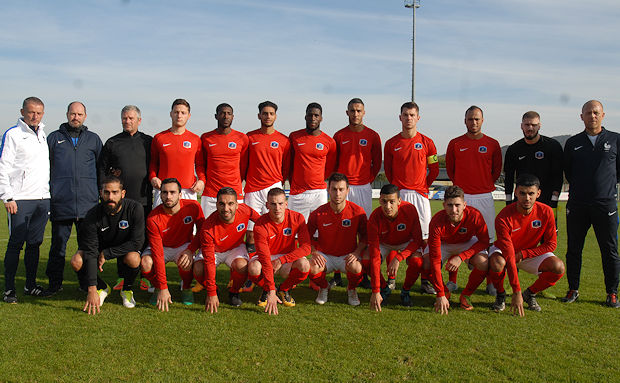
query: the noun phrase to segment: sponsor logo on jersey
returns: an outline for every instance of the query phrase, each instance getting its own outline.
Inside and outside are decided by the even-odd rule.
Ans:
[[[322,150],[324,149],[324,145],[321,143],[317,143],[316,145],[316,149],[318,150]]]
[[[276,141],[271,141],[270,146],[272,148],[277,148],[279,147],[279,143]]]
[[[228,144],[228,148],[231,149],[236,149],[237,146],[235,142],[229,142]]]
[[[346,219],[342,220],[342,226],[345,227],[350,227],[351,225],[351,220],[349,219]]]
[[[539,228],[543,225],[542,224],[541,220],[533,220],[531,226],[532,224],[532,228]]]
[[[487,153],[488,150],[486,146],[480,146],[478,149],[479,152],[482,153]]]
[[[240,223],[236,228],[237,232],[239,232],[243,231],[246,227],[245,223]]]
[[[359,143],[361,147],[362,146],[367,146],[368,142],[366,139],[360,139]]]
[[[119,228],[122,229],[127,229],[129,226],[129,224],[127,220],[123,220],[119,221]]]
[[[534,155],[536,159],[543,159],[544,157],[544,152],[540,151],[536,151]]]
[[[191,142],[189,141],[184,141],[183,143],[183,147],[186,148],[191,148]]]
[[[399,231],[404,231],[406,229],[406,225],[405,223],[401,223],[399,224],[398,224],[396,228],[398,232]]]
[[[467,233],[467,229],[466,227],[463,227],[459,228],[458,232],[459,234],[463,234]]]
[[[292,234],[292,229],[289,227],[283,229],[283,234],[286,236],[291,236]]]
[[[611,150],[611,145],[607,142],[606,141],[603,145],[603,147],[605,152],[609,152],[610,148]]]
[[[420,143],[415,143],[414,145],[414,149],[419,150],[421,150],[423,147],[424,146]]]
[[[193,218],[190,216],[186,216],[183,220],[184,224],[189,224],[193,222]]]

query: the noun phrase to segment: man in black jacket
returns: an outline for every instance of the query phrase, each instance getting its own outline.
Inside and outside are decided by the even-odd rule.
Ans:
[[[133,200],[124,198],[126,194],[121,180],[114,176],[108,176],[102,181],[101,194],[101,202],[90,210],[81,224],[81,228],[78,237],[79,251],[71,258],[71,265],[78,275],[80,287],[88,291],[87,299],[84,310],[91,314],[98,313],[100,308],[110,291],[110,287],[97,275],[97,270],[102,271],[104,263],[108,260],[117,258],[118,277],[125,279],[121,296],[124,307],[131,308],[135,307],[135,301],[133,297],[132,284],[139,273],[140,255],[144,240],[144,214],[141,204]]]
[[[567,275],[569,290],[563,301],[569,303],[576,301],[579,296],[578,292],[582,259],[582,252],[589,227],[593,226],[601,254],[607,295],[606,304],[614,308],[620,307],[617,296],[620,270],[620,260],[618,252],[617,232],[618,228],[617,185],[620,174],[620,135],[601,126],[604,116],[603,105],[598,101],[592,100],[583,104],[581,118],[586,126],[584,131],[568,139],[564,148],[564,166],[566,178],[570,184],[569,199],[567,205],[567,221],[568,245],[566,257]]]
[[[63,277],[65,261],[66,245],[71,233],[73,224],[79,232],[79,223],[85,216],[87,211],[97,204],[99,199],[97,177],[97,161],[102,148],[102,143],[98,135],[92,132],[83,124],[87,116],[85,105],[77,100],[68,105],[67,116],[68,122],[61,124],[58,130],[49,134],[47,140],[49,148],[50,162],[50,189],[51,195],[50,218],[52,225],[52,237],[46,273],[49,279],[49,287],[46,294],[52,295],[62,290]]]

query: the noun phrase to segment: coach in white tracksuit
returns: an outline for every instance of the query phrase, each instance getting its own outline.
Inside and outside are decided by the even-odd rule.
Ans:
[[[0,150],[0,196],[7,210],[10,234],[4,261],[5,275],[5,291],[3,300],[8,303],[18,303],[15,288],[15,275],[18,267],[19,255],[25,241],[26,244],[24,259],[26,268],[26,284],[24,290],[24,294],[40,296],[45,294],[42,288],[35,284],[39,258],[39,251],[49,214],[50,205],[49,176],[50,172],[48,147],[45,134],[43,130],[44,125],[40,122],[44,112],[43,102],[34,96],[24,100],[21,112],[22,116],[17,123],[3,134]]]

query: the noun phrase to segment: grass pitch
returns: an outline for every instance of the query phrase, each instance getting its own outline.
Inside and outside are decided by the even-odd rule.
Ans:
[[[605,292],[599,251],[591,230],[585,248],[580,300],[568,306],[554,299],[539,298],[543,311],[539,313],[527,311],[525,318],[489,311],[494,298],[484,293],[484,285],[471,297],[475,310],[468,313],[458,308],[458,294],[453,294],[451,313],[443,317],[432,311],[433,297],[419,293],[419,281],[413,289],[413,308],[398,306],[398,289],[394,292],[387,307],[380,314],[368,310],[369,290],[359,289],[362,306],[355,308],[346,305],[346,288],[334,288],[324,306],[314,304],[316,293],[308,288],[307,281],[291,292],[298,304],[293,308],[280,307],[280,316],[270,317],[254,304],[259,294],[258,290],[241,296],[245,303],[239,309],[226,306],[228,270],[220,266],[217,276],[222,305],[216,315],[203,312],[204,292],[196,295],[196,304],[187,307],[175,302],[168,313],[161,313],[148,303],[149,293],[136,290],[137,308],[130,310],[122,307],[119,293],[114,291],[102,307],[102,314],[92,317],[82,312],[85,294],[78,292],[75,274],[66,266],[64,292],[51,299],[23,297],[24,272],[22,259],[17,280],[19,304],[11,306],[0,301],[1,347],[0,381],[113,381],[304,382],[491,381],[618,382],[619,311],[604,307]],[[49,227],[41,252],[39,283],[46,285],[45,269],[50,240]],[[565,220],[562,208],[559,219],[560,232],[556,254],[564,259],[566,244]],[[8,237],[5,209],[0,210],[0,252],[4,254]],[[174,301],[180,300],[177,269],[171,266],[168,271]],[[104,279],[110,284],[116,280],[116,266],[109,262],[104,265]],[[564,276],[549,292],[561,298],[568,288]],[[458,277],[460,288],[466,283],[468,272],[463,267]],[[534,280],[533,276],[520,272],[524,288]],[[75,237],[71,237],[67,250],[68,258],[76,249]],[[401,285],[405,270],[400,269],[397,288]],[[433,212],[442,206],[433,200]],[[497,211],[505,204],[497,203]]]

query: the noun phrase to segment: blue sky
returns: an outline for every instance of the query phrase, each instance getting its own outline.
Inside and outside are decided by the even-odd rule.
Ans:
[[[198,134],[215,129],[214,110],[217,103],[228,102],[236,109],[233,128],[245,132],[259,128],[256,105],[267,98],[279,104],[277,129],[286,134],[304,127],[305,105],[315,100],[324,106],[323,130],[331,135],[347,124],[345,112],[347,100],[360,96],[366,104],[366,124],[378,132],[384,141],[400,131],[399,106],[410,98],[411,74],[411,10],[403,7],[403,1],[340,0],[336,1],[199,1],[93,0],[52,2],[51,1],[0,2],[0,85],[0,114],[4,129],[16,123],[22,99],[35,94],[46,102],[44,122],[49,133],[66,120],[64,115],[68,102],[79,99],[87,105],[87,125],[105,140],[121,130],[119,112],[125,104],[137,104],[143,111],[142,131],[154,134],[169,127],[170,104],[176,97],[186,98],[193,107],[188,128]],[[421,106],[419,129],[435,141],[439,153],[443,153],[450,139],[464,133],[463,111],[473,103],[485,109],[484,132],[506,145],[521,137],[520,118],[525,111],[535,109],[542,115],[543,135],[574,134],[584,129],[579,117],[581,105],[592,97],[603,101],[606,113],[605,126],[620,132],[620,25],[620,3],[612,0],[589,1],[423,1],[417,12],[416,69],[416,100]]]

